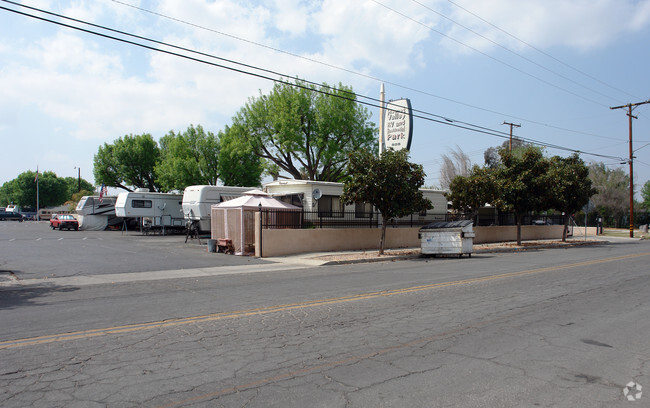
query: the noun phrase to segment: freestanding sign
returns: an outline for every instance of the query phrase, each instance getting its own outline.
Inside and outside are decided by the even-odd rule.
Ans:
[[[390,149],[395,150],[410,149],[412,137],[412,111],[411,104],[409,99],[401,99],[395,101],[387,102],[385,110],[385,118],[383,122],[384,150]]]

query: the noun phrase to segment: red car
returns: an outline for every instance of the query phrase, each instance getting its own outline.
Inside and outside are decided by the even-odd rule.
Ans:
[[[65,215],[56,215],[56,214],[51,217],[50,222],[50,226],[53,230],[57,228],[60,230],[66,229],[70,230],[71,229],[78,230],[79,226],[78,221],[71,215],[63,214]]]

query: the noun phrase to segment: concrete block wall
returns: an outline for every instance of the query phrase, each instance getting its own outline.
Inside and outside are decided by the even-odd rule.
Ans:
[[[262,229],[262,257],[282,256],[302,253],[356,250],[378,250],[381,230],[377,228],[346,228],[344,229],[306,229],[302,230],[290,229]],[[474,227],[475,234],[474,244],[516,241],[516,226],[491,226],[487,227]],[[409,248],[420,247],[420,241],[418,237],[419,227],[412,228],[387,228],[386,233],[386,248]],[[551,226],[522,226],[522,240],[561,239],[563,226],[555,225]]]

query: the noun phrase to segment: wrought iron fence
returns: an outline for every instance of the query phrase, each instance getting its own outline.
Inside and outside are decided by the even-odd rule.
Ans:
[[[337,211],[326,212],[320,211],[289,211],[281,209],[262,209],[262,229],[301,229],[324,228],[377,228],[382,226],[381,214],[377,212]],[[415,213],[409,216],[395,219],[388,222],[387,227],[414,227],[427,225],[433,222],[442,221],[472,220],[475,226],[516,225],[516,220],[514,214],[479,215],[474,213],[431,214],[423,215]],[[522,225],[563,225],[563,215],[530,215],[522,217]]]

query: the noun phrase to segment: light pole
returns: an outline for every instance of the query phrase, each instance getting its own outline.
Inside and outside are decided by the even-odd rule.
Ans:
[[[76,166],[73,168],[78,170],[78,192],[82,191],[81,190],[80,179],[80,167],[76,167]]]

